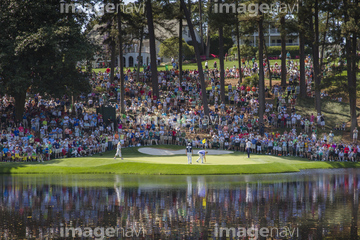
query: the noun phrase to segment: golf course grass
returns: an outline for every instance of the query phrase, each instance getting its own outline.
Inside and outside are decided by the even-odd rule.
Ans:
[[[162,156],[154,156],[140,153],[137,147],[122,149],[124,160],[114,159],[114,151],[109,151],[104,154],[87,157],[56,159],[42,163],[22,162],[24,163],[12,162],[0,163],[0,174],[131,174],[154,175],[199,175],[242,174],[276,173],[289,172],[297,172],[304,169],[356,168],[360,167],[360,163],[344,162],[333,162],[311,161],[296,157],[279,157],[267,155],[260,155],[252,154],[249,160],[244,153],[236,152],[232,154],[218,155],[210,155],[206,157],[206,163],[202,164],[194,162],[198,157],[194,153],[192,165],[187,164],[187,158],[185,154],[185,149],[183,155]],[[165,146],[153,146],[159,148],[173,149],[176,150],[184,147],[167,145]]]

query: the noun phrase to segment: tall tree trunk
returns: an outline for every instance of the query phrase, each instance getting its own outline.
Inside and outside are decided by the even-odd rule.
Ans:
[[[210,28],[208,23],[207,26],[207,32],[206,47],[205,51],[206,59],[208,59],[210,55]],[[212,9],[211,8],[212,4],[212,0],[209,0],[208,3],[208,9]],[[211,10],[209,10],[210,13]]]
[[[238,14],[236,10],[236,32],[237,48],[238,61],[239,69],[239,83],[242,83],[242,77],[241,64],[240,47],[240,42],[239,44],[240,39],[239,26]]]
[[[221,97],[220,95],[221,101],[221,102],[225,104],[225,87],[224,68],[224,50],[223,31],[223,26],[220,26],[218,32],[219,30],[219,52],[220,70],[220,91]]]
[[[345,46],[347,63],[347,78],[348,82],[349,102],[350,106],[351,124],[351,133],[357,125],[356,106],[356,82],[357,72],[356,61],[357,55],[356,57],[357,51],[357,37],[356,33],[353,33],[352,39],[351,36],[351,32],[348,31],[347,34]],[[344,9],[348,10],[346,9],[349,7],[347,2],[348,1],[344,0]],[[345,23],[346,25],[349,21],[349,17],[345,15]],[[357,19],[355,19],[356,24],[357,23]]]
[[[302,31],[300,32],[299,41],[299,52],[300,70],[299,68],[300,76],[299,82],[300,86],[300,94],[301,98],[305,98],[306,96],[307,88],[306,90],[305,73],[305,48],[304,50],[305,40],[303,34],[306,34]]]
[[[114,79],[114,71],[115,67],[116,51],[116,47],[114,39],[112,39],[111,43],[110,47],[111,45],[111,64],[110,68],[111,66],[110,78],[110,82],[113,83]]]
[[[356,84],[357,71],[356,58],[357,58],[356,54],[356,50],[357,40],[356,33],[353,33],[352,45],[351,62],[351,66],[348,66],[348,68],[351,67],[351,73],[350,82],[348,77],[349,95],[350,110],[351,120],[351,133],[357,126],[356,102],[357,97]]]
[[[210,29],[208,25],[207,34],[207,39],[206,43],[207,42],[205,51],[206,59],[208,59],[210,55]]]
[[[181,15],[179,19],[179,58],[178,56],[179,62],[179,82],[181,83],[183,79],[182,78],[182,65],[183,61],[182,60],[183,52],[182,48],[183,44],[182,45],[183,41],[182,34],[183,22],[182,7],[180,3],[180,11]]]
[[[190,15],[185,3],[184,0],[180,0],[183,7],[184,13],[187,20],[188,25],[192,40],[195,44],[194,43],[194,48],[197,61],[198,68],[201,86],[202,100],[205,115],[209,116],[209,110],[207,96],[206,91],[206,87],[202,65],[200,54],[200,50],[199,49],[198,44],[196,44],[196,39],[193,25],[191,21]]]
[[[15,94],[14,93],[15,105],[15,118],[17,121],[21,121],[23,117],[24,113],[25,104],[26,94],[26,89],[25,91]]]
[[[326,39],[326,35],[328,27],[329,21],[329,12],[327,12],[326,22],[325,26],[325,30],[323,34],[322,44],[321,51],[320,66],[321,71],[322,73],[323,63],[324,55],[324,51]]]
[[[150,44],[151,72],[151,78],[152,82],[153,94],[158,100],[159,96],[158,80],[157,67],[156,44],[155,40],[156,42],[154,31],[154,24],[153,20],[152,9],[151,0],[146,0],[146,3],[147,19],[149,36]]]
[[[353,50],[352,59],[352,85],[351,92],[349,92],[350,99],[353,99],[350,103],[351,123],[351,131],[353,131],[357,126],[358,125],[357,120],[356,106],[357,94],[357,77],[358,73],[357,58],[357,45],[358,41],[357,38],[357,34],[358,33],[354,32],[352,41],[353,47],[352,45]],[[358,25],[358,16],[355,16],[355,24]],[[358,6],[358,0],[355,0],[355,6]]]
[[[201,50],[200,48],[201,54],[204,54],[204,46],[203,31],[202,13],[202,1],[200,0],[198,1],[199,5],[199,26],[200,30],[201,46]]]
[[[314,63],[313,66],[314,70],[315,88],[315,105],[317,112],[321,114],[321,108],[320,81],[321,83],[319,64],[319,28],[318,23],[319,25],[318,16],[319,13],[318,8],[318,0],[315,0],[314,24],[314,29],[315,27],[314,33],[313,54]]]
[[[260,18],[258,24],[259,52],[259,98],[258,96],[259,102],[259,123],[263,125],[263,117],[265,110],[265,95],[264,76],[263,56],[264,37],[263,36],[263,16],[260,11]]]
[[[272,74],[270,66],[269,56],[268,55],[268,51],[267,47],[265,43],[265,39],[264,42],[264,48],[267,61],[269,76],[269,85],[271,90],[272,84]]]
[[[140,41],[139,48],[138,59],[137,74],[137,78],[136,76],[138,83],[140,79],[140,68],[141,66],[139,65],[143,65],[142,56],[141,51],[142,53],[143,37],[144,31],[144,27],[141,28],[140,37]]]
[[[191,7],[191,0],[188,0],[188,8],[190,19],[192,19],[192,16],[191,13],[192,15],[191,10],[192,10]]]
[[[307,90],[306,88],[305,75],[305,39],[304,22],[304,18],[300,13],[299,19],[299,23],[301,30],[300,28],[299,35],[299,58],[300,64],[299,68],[300,76],[299,82],[300,86],[300,97],[305,99]],[[301,10],[302,6],[302,1],[300,1],[299,3],[299,7]]]
[[[125,102],[124,104],[125,96],[125,90],[124,76],[124,70],[123,51],[123,45],[122,32],[122,28],[121,11],[119,11],[118,14],[118,29],[119,47],[119,56],[120,74],[120,109],[121,113],[125,113]]]
[[[286,86],[287,67],[286,66],[286,33],[285,20],[285,16],[282,16],[280,20],[281,26],[281,86]]]

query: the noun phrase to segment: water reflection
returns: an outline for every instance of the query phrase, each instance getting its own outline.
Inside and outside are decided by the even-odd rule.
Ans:
[[[234,176],[115,176],[111,175],[81,176],[0,176],[0,239],[5,239],[58,237],[63,227],[111,227],[144,229],[145,234],[138,239],[215,239],[214,229],[221,227],[248,228],[296,228],[298,236],[277,237],[273,239],[322,239],[326,237],[330,239],[358,239],[358,227],[360,170],[352,169],[343,170],[323,170],[305,171],[300,173]]]

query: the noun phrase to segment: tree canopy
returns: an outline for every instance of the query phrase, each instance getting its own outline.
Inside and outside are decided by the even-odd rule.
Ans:
[[[179,58],[179,50],[178,52],[179,46],[179,42],[177,37],[172,37],[164,41],[160,44],[160,48],[159,55],[162,57],[166,57],[171,58],[169,57]],[[184,38],[182,41],[183,56],[185,56],[185,58],[191,58],[195,55],[194,48],[195,47],[191,46],[185,42]]]
[[[77,70],[76,66],[79,61],[92,58],[95,48],[88,40],[82,30],[87,17],[84,13],[61,13],[59,2],[55,0],[45,1],[46,0],[32,1],[9,0],[3,3],[0,18],[0,30],[2,34],[0,36],[0,74],[2,87],[6,90],[7,93],[15,97],[16,103],[16,115],[18,119],[21,118],[24,105],[26,91],[30,88],[36,93],[46,93],[53,96],[61,96],[74,94],[90,90],[89,82],[87,76],[83,73]]]

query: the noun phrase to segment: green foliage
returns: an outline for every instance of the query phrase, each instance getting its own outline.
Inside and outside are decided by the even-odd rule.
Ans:
[[[245,83],[243,84],[247,86],[248,84],[249,86],[252,78],[251,76],[247,76],[246,78],[245,76],[245,79],[243,83]]]
[[[178,37],[172,37],[164,41],[160,44],[160,47],[159,56],[168,58],[173,57],[178,59],[179,51],[179,41]],[[182,39],[182,42],[183,54],[187,59],[192,58],[193,58],[195,54],[193,45],[192,47],[183,40],[185,39]]]
[[[0,76],[2,79],[2,87],[6,89],[7,93],[17,97],[25,94],[26,90],[31,86],[32,91],[53,96],[62,96],[65,94],[69,95],[89,91],[90,87],[87,75],[75,69],[77,62],[88,59],[91,60],[94,52],[94,47],[88,40],[82,30],[83,25],[86,21],[86,15],[82,13],[61,13],[59,1],[53,0],[25,1],[17,0],[10,0],[3,4],[0,16],[0,53]]]
[[[259,77],[256,73],[255,75],[245,77],[245,81],[243,82],[245,86],[249,86],[248,85],[252,87],[253,86],[257,86],[259,82]]]
[[[243,57],[253,57],[257,53],[258,49],[259,48],[248,45],[243,44],[241,45],[240,46],[240,56]],[[231,55],[233,55],[237,54],[237,46],[233,46],[229,51]]]
[[[281,53],[281,46],[269,46],[271,47],[267,47],[268,55],[271,56],[279,56]],[[299,46],[286,46],[286,52],[289,52],[292,58],[295,58],[295,56],[299,56]],[[311,50],[309,47],[305,47],[305,54],[311,54]],[[257,57],[258,55],[258,50],[256,53]]]
[[[210,40],[210,54],[220,55],[219,54],[219,35],[217,34],[212,34]],[[224,53],[227,53],[229,50],[233,45],[233,41],[230,35],[226,35],[225,33],[227,32],[224,32],[224,37],[223,35],[224,41]]]

